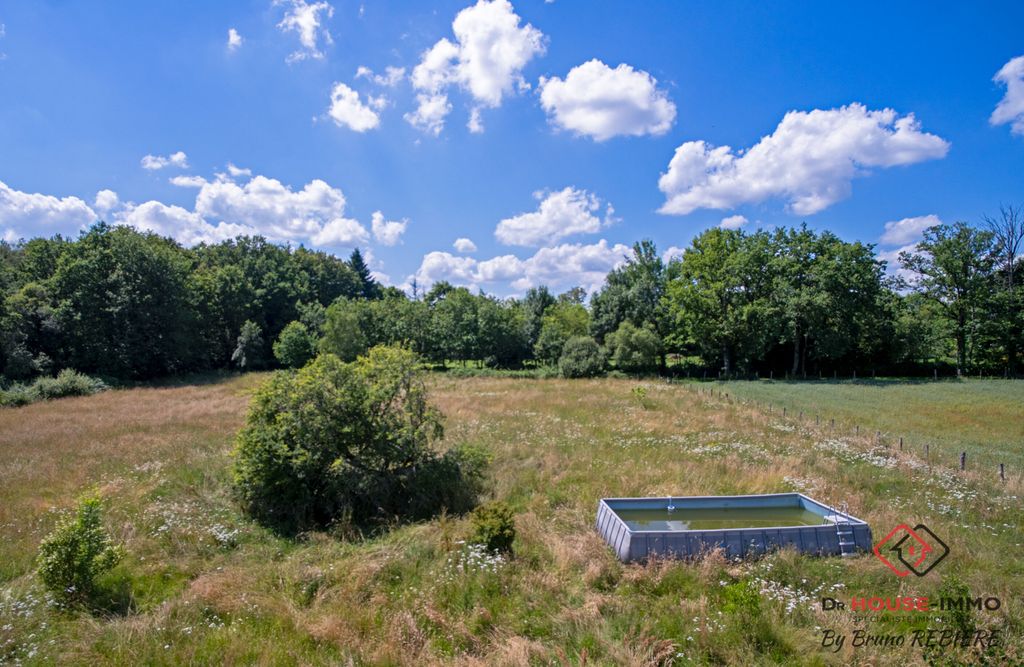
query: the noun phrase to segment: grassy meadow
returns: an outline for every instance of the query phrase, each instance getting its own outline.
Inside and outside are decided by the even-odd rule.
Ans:
[[[905,448],[913,448],[922,458],[926,442],[936,462],[947,466],[958,465],[958,456],[965,450],[968,454],[968,465],[995,474],[1000,462],[1019,473],[1024,465],[1024,381],[972,378],[910,381],[883,379],[804,381],[759,381],[715,382],[708,385],[742,400],[772,405],[776,411],[784,407],[798,416],[801,410],[810,422],[819,414],[824,424],[834,417],[838,429],[852,430],[857,425],[872,433],[881,432],[884,443],[897,448],[899,438],[903,436]]]
[[[490,451],[489,495],[510,503],[516,512],[515,557],[494,557],[466,545],[468,520],[450,515],[360,538],[310,534],[297,541],[279,538],[241,516],[230,493],[230,451],[252,390],[266,376],[254,374],[198,384],[114,391],[0,410],[0,664],[42,664],[665,665],[1023,664],[1024,655],[1024,549],[1021,468],[1015,464],[1005,485],[988,471],[925,465],[912,446],[902,453],[875,443],[874,429],[932,441],[949,450],[995,447],[1021,461],[1021,389],[991,381],[935,384],[727,383],[730,396],[776,403],[772,414],[754,405],[698,392],[697,385],[620,379],[574,380],[432,377],[432,398],[447,416],[445,446],[470,442]],[[870,554],[850,559],[805,557],[786,551],[751,562],[728,562],[715,553],[700,561],[621,565],[593,529],[597,499],[606,496],[761,493],[793,490],[848,507],[872,525],[876,540],[898,523],[923,521],[950,545],[951,555],[926,577],[898,579]],[[937,595],[955,574],[974,595],[1000,597],[999,611],[976,613],[973,623],[1005,632],[1003,645],[989,650],[898,647],[821,648],[822,630],[896,632],[957,622],[942,614],[858,625],[850,612],[821,611],[819,597]],[[82,492],[97,487],[106,503],[108,527],[128,555],[107,578],[103,603],[94,613],[62,611],[51,606],[33,570],[38,542]],[[843,422],[862,424],[862,436],[778,413],[782,403],[798,410],[827,412]]]

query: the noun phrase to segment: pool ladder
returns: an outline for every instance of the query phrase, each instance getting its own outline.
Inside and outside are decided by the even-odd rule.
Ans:
[[[840,507],[840,509],[835,515],[835,524],[839,547],[841,556],[845,558],[856,556],[856,544],[852,525],[849,521],[848,508],[848,504],[844,502]]]

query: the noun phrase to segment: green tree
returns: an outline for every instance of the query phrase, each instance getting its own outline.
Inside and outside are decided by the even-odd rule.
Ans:
[[[548,308],[554,304],[556,300],[547,287],[543,286],[529,288],[523,300],[518,303],[524,314],[524,326],[527,338],[527,344],[532,350],[537,342],[540,335],[544,316]]]
[[[562,376],[568,378],[580,378],[591,377],[601,374],[604,370],[605,359],[598,344],[590,336],[579,336],[571,338],[565,343],[559,362],[559,370]]]
[[[617,369],[628,372],[644,372],[656,370],[658,362],[658,358],[661,351],[661,341],[655,332],[648,328],[637,328],[628,321],[624,321],[616,331],[606,337],[606,345],[610,354],[610,359]]]
[[[358,303],[344,298],[339,298],[327,308],[323,334],[319,344],[320,351],[335,355],[344,361],[352,361],[368,349],[368,341],[358,311]]]
[[[195,315],[190,306],[186,289],[190,268],[189,254],[173,241],[150,234],[142,234],[129,227],[112,227],[99,223],[61,253],[51,284],[67,354],[68,364],[78,370],[129,378],[147,378],[174,372],[193,366]]]
[[[327,353],[293,374],[277,373],[256,395],[236,445],[234,474],[236,490],[247,511],[260,521],[286,534],[352,523],[357,525],[376,524],[396,518],[423,519],[445,508],[459,512],[469,509],[476,498],[479,468],[457,450],[441,456],[431,446],[442,435],[441,414],[430,403],[415,355],[401,348],[376,348],[350,365]]]
[[[925,230],[923,240],[917,244],[914,252],[901,252],[900,265],[917,276],[910,281],[914,289],[940,306],[945,316],[952,325],[956,347],[956,364],[958,377],[966,371],[971,360],[969,345],[980,324],[979,318],[983,311],[992,288],[992,232],[974,229],[964,222],[958,222],[952,225],[938,225]]]
[[[749,236],[740,231],[715,228],[700,234],[685,251],[678,265],[678,275],[669,281],[664,302],[672,325],[669,344],[679,347],[693,344],[707,364],[719,360],[726,375],[733,373],[737,358],[744,364],[762,357],[772,342],[770,292],[770,277],[765,270],[771,255],[768,235],[759,232]]]
[[[262,368],[264,361],[264,349],[265,345],[261,328],[256,323],[247,320],[241,327],[237,340],[236,346],[231,358],[233,363],[239,368],[246,370],[252,370]]]
[[[88,496],[80,501],[73,517],[60,522],[54,530],[40,544],[38,559],[39,575],[47,589],[60,601],[65,604],[76,605],[90,601],[96,591],[96,579],[114,567],[123,555],[122,550],[112,544],[102,522],[102,504],[97,496]]]
[[[589,312],[581,304],[569,301],[561,301],[549,307],[542,321],[541,331],[537,342],[534,347],[534,355],[540,361],[547,364],[557,364],[566,341],[573,337],[584,336],[588,334],[590,322]]]
[[[477,300],[477,345],[479,353],[483,358],[485,365],[504,368],[517,367],[529,356],[530,350],[527,344],[526,330],[522,311],[513,305],[488,296],[479,296]]]
[[[875,258],[872,246],[859,243],[845,243],[829,231],[818,235],[804,225],[798,228],[778,230],[772,240],[774,250],[768,270],[773,277],[772,298],[781,321],[781,338],[792,346],[791,374],[806,374],[809,359],[820,362],[858,355],[865,356],[874,350],[866,349],[880,344],[876,332],[883,324],[883,265]]]
[[[998,288],[992,296],[993,317],[990,322],[994,339],[1002,350],[1008,375],[1016,376],[1021,352],[1024,348],[1024,282],[1019,278],[1024,269],[1024,208],[1004,204],[996,217],[985,216],[984,221],[987,229],[992,235],[993,245],[992,254]]]
[[[288,368],[300,368],[315,356],[317,341],[315,337],[304,324],[298,321],[294,321],[286,326],[273,346],[273,352],[279,363]]]
[[[637,326],[649,325],[657,330],[664,324],[662,299],[666,286],[666,275],[664,262],[658,254],[655,244],[647,239],[635,244],[624,265],[608,273],[603,289],[594,294],[591,300],[592,318],[591,331],[600,343],[605,336],[615,331],[623,321],[629,321]]]
[[[359,294],[357,295],[367,299],[376,299],[381,297],[381,287],[373,278],[369,269],[364,260],[360,251],[357,247],[352,253],[349,260],[349,266],[357,279],[359,287]]]
[[[431,336],[434,344],[433,355],[437,361],[458,360],[464,361],[478,357],[478,320],[476,299],[467,288],[435,285],[427,296],[428,302],[432,304]]]

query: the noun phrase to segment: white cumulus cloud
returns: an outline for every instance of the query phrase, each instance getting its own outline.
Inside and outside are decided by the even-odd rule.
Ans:
[[[55,234],[72,235],[96,221],[98,217],[91,207],[79,197],[70,196],[61,198],[38,193],[28,193],[13,189],[0,180],[0,237],[9,242],[14,242],[22,238],[30,238],[36,236],[50,236]]]
[[[383,245],[388,246],[393,246],[397,244],[406,230],[408,224],[408,220],[396,221],[387,221],[381,211],[375,211],[371,217],[371,226],[374,239]]]
[[[340,190],[319,179],[312,180],[300,190],[294,191],[277,180],[257,174],[243,185],[227,178],[205,183],[197,195],[195,210],[203,219],[229,222],[248,226],[273,239],[282,240],[309,238],[318,244],[343,243],[368,237],[365,228],[345,220],[346,199]]]
[[[383,87],[394,87],[405,78],[405,67],[386,66],[384,74],[377,74],[371,69],[364,66],[359,66],[356,72],[356,78],[363,78]]]
[[[950,144],[936,135],[923,132],[912,113],[901,117],[892,109],[873,111],[860,104],[852,104],[837,109],[788,112],[772,134],[764,137],[748,150],[735,151],[729,146],[714,147],[702,141],[685,142],[677,148],[667,170],[659,179],[659,187],[667,198],[659,212],[670,214],[687,214],[699,208],[728,209],[744,203],[757,203],[773,197],[785,197],[791,212],[802,215],[816,213],[849,196],[854,178],[869,173],[872,169],[905,165],[945,157]]]
[[[148,154],[141,159],[140,163],[142,167],[147,170],[159,170],[168,167],[174,167],[184,169],[189,167],[186,153],[181,150],[166,156]]]
[[[887,246],[904,246],[908,244],[915,244],[922,238],[924,230],[930,227],[943,224],[937,215],[932,214],[923,216],[910,217],[895,221],[885,222],[884,231],[878,242]]]
[[[159,201],[151,200],[139,205],[130,204],[115,217],[115,222],[176,239],[183,244],[191,246],[200,243],[216,243],[243,234],[255,234],[259,231],[248,226],[222,222],[212,225],[193,211],[174,205],[167,205]]]
[[[476,252],[477,248],[476,244],[471,239],[464,237],[462,237],[455,240],[453,246],[456,251],[462,253],[471,253]]]
[[[206,184],[206,179],[200,176],[194,175],[179,175],[169,179],[170,183],[178,187],[193,188],[199,188]]]
[[[990,120],[991,125],[1011,124],[1011,133],[1024,135],[1024,55],[1013,58],[1007,62],[994,77],[994,81],[1004,84],[1007,88],[1006,93],[991,115]]]
[[[229,52],[237,51],[241,46],[244,40],[234,27],[228,29],[228,36],[226,45]]]
[[[739,229],[750,221],[744,216],[742,215],[734,215],[723,218],[718,226],[724,229],[733,229],[731,230]]]
[[[290,63],[306,59],[323,59],[324,55],[320,45],[321,40],[328,45],[333,43],[330,33],[323,27],[323,22],[333,16],[334,8],[327,2],[308,3],[303,0],[279,0],[274,4],[287,4],[288,8],[284,16],[277,26],[282,32],[293,32],[297,34],[300,42],[300,48],[289,55],[286,60]]]
[[[603,239],[593,244],[565,244],[541,249],[525,260],[512,255],[502,255],[485,260],[453,255],[447,252],[437,251],[425,255],[417,272],[408,278],[408,283],[414,278],[422,288],[427,289],[434,283],[443,280],[475,289],[482,288],[521,292],[532,286],[546,284],[556,289],[580,285],[591,291],[600,287],[608,271],[622,265],[631,251],[629,247],[621,244],[610,245]]]
[[[106,213],[116,208],[120,202],[117,193],[109,189],[104,189],[97,192],[93,206],[96,211]]]
[[[354,131],[361,133],[379,126],[380,120],[379,116],[375,110],[361,101],[357,92],[343,83],[335,83],[331,95],[331,103],[327,113],[339,127],[345,126]],[[370,103],[375,104],[371,99]]]
[[[495,237],[504,244],[522,246],[537,246],[556,241],[571,235],[597,232],[612,221],[613,208],[607,205],[604,220],[598,217],[602,204],[601,200],[592,193],[572,187],[567,187],[559,191],[535,194],[540,201],[537,211],[517,215],[500,221],[495,230]]]
[[[460,87],[472,97],[474,105],[469,124],[472,131],[482,131],[482,124],[479,109],[498,107],[506,96],[529,87],[522,75],[522,70],[531,59],[545,51],[544,35],[530,24],[520,26],[521,20],[508,0],[479,0],[476,4],[459,11],[451,25],[455,41],[443,38],[422,54],[420,62],[412,71],[411,80],[417,92],[418,110],[406,115],[406,120],[415,126],[435,135],[439,133],[451,108],[446,91],[452,84]]]
[[[676,108],[665,92],[657,88],[657,80],[648,73],[622,63],[613,69],[601,61],[593,59],[570,70],[564,80],[558,77],[540,78],[540,100],[552,123],[557,127],[590,137],[599,142],[618,136],[662,135],[669,130],[676,116]]]
[[[685,248],[675,246],[671,246],[665,250],[662,256],[663,262],[667,263],[673,260],[680,259],[682,258],[685,252]]]
[[[20,192],[0,182],[0,238],[10,241],[59,233],[70,236],[98,220],[97,211],[107,215],[110,223],[127,225],[173,238],[186,245],[219,241],[241,235],[261,235],[275,242],[309,243],[315,246],[350,247],[367,243],[372,236],[364,225],[346,215],[346,200],[341,190],[315,178],[300,189],[293,189],[277,180],[260,175],[249,177],[248,170],[235,168],[232,172],[248,180],[236,181],[233,175],[218,173],[212,181],[196,176],[184,176],[171,179],[175,184],[197,189],[195,202],[191,209],[154,200],[142,203],[122,202],[112,189],[97,192],[93,208],[77,197],[60,198],[49,195]],[[372,215],[373,236],[381,245],[392,245],[399,240],[408,222],[387,221],[379,211]]]

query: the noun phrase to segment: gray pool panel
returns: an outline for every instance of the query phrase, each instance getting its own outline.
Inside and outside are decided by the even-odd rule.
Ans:
[[[694,557],[720,546],[728,558],[758,556],[772,550],[792,546],[801,552],[819,555],[848,555],[857,551],[872,551],[871,528],[862,520],[823,504],[799,493],[735,496],[703,496],[647,498],[606,498],[599,501],[596,528],[622,561],[629,562],[653,557]],[[621,510],[666,510],[671,505],[680,517],[685,517],[686,510],[736,510],[741,517],[743,509],[762,510],[766,508],[801,509],[821,517],[821,524],[760,527],[736,527],[712,529],[640,530],[630,527],[617,512]],[[850,536],[844,538],[845,545],[840,544],[840,530]],[[681,526],[686,522],[669,522]]]

